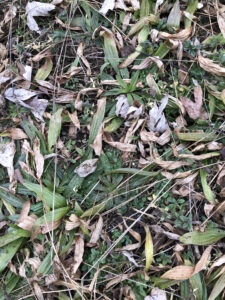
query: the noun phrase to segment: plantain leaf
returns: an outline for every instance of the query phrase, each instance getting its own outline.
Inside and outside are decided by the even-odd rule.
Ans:
[[[55,201],[54,207],[57,208],[64,207],[66,204],[66,199],[62,196],[56,192],[53,196],[53,192],[51,191],[47,188],[38,184],[27,182],[29,181],[25,181],[23,184],[25,187],[31,191],[36,193],[38,198],[40,199],[51,208],[53,207],[53,200],[55,199],[54,203]]]
[[[217,228],[208,228],[210,229],[206,229],[205,232],[197,231],[190,232],[183,235],[179,238],[180,242],[185,243],[183,244],[194,245],[209,245],[216,242],[225,237],[225,231],[221,230]]]
[[[63,109],[64,108],[60,108],[53,114],[50,120],[48,136],[48,151],[51,152],[52,152],[52,148],[55,144],[56,145],[57,140],[60,134],[62,122],[62,118],[61,116]]]
[[[7,233],[4,235],[0,237],[0,247],[2,247],[22,237],[30,237],[31,233],[23,229],[16,229],[12,231]]]
[[[2,272],[7,266],[10,261],[16,253],[19,248],[23,242],[24,242],[26,238],[20,237],[20,238],[8,244],[1,248],[0,255],[0,272]]]

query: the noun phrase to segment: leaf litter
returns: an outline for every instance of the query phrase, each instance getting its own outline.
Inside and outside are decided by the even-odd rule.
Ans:
[[[60,298],[91,299],[94,292],[96,298],[109,299],[210,299],[224,298],[224,278],[225,262],[223,253],[225,234],[224,228],[225,194],[224,152],[225,136],[224,112],[225,108],[224,60],[225,10],[222,1],[211,2],[194,0],[154,1],[150,0],[80,1],[68,2],[59,0],[50,2],[5,3],[0,20],[0,238],[0,270],[3,286],[0,299],[33,296],[43,300],[46,296]]]

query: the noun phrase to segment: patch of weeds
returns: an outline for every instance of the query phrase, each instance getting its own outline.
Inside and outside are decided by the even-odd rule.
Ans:
[[[157,256],[156,260],[155,258],[156,262],[160,265],[161,264],[162,266],[166,266],[172,263],[171,255],[169,255],[163,252],[160,252]]]

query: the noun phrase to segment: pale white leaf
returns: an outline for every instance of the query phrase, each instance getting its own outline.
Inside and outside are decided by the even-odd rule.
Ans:
[[[7,168],[8,173],[10,180],[10,182],[12,182],[14,173],[13,163],[14,155],[16,151],[16,149],[14,141],[9,142],[4,144],[2,142],[0,145],[0,163],[2,166]]]
[[[50,11],[54,9],[55,9],[55,5],[52,4],[39,2],[34,1],[32,2],[28,2],[26,6],[27,20],[27,26],[31,29],[29,30],[35,31],[40,34],[41,32],[37,23],[34,18],[34,17],[43,16],[48,16]]]
[[[150,130],[154,132],[158,132],[162,133],[167,130],[168,126],[168,124],[164,114],[163,111],[165,108],[168,102],[168,96],[166,95],[161,101],[161,106],[160,104],[159,108],[155,102],[154,105],[152,109],[150,110],[149,115],[149,119],[148,124],[147,124]]]
[[[76,173],[81,177],[85,177],[92,173],[96,170],[97,166],[98,159],[91,159],[87,160],[80,164],[80,166],[79,166],[75,169],[75,173]]]
[[[106,15],[109,10],[113,10],[115,6],[115,0],[105,0],[103,3],[101,9],[100,7],[99,13],[104,14],[102,15]]]

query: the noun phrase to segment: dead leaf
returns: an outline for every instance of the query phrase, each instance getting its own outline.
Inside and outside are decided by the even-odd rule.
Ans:
[[[119,95],[116,99],[117,100],[116,107],[116,115],[119,116],[120,116],[125,119],[125,118],[132,119],[139,117],[142,113],[143,109],[141,104],[139,107],[134,106],[134,105],[130,106],[128,100],[126,96],[122,94],[123,95]],[[135,102],[133,103],[135,104]]]
[[[134,272],[132,273],[126,274],[122,274],[117,276],[108,282],[105,288],[106,288],[106,290],[110,288],[112,286],[122,282],[130,278],[134,277],[137,273],[138,272]]]
[[[100,156],[100,155],[102,151],[102,145],[103,129],[103,123],[99,128],[97,135],[93,143],[94,144],[89,145],[94,149],[96,155],[99,156]]]
[[[21,63],[17,63],[17,64],[19,71],[20,74],[25,80],[30,82],[31,80],[32,71],[32,67],[27,65],[22,65]]]
[[[13,161],[16,150],[16,147],[14,141],[13,141],[2,144],[4,143],[0,143],[0,163],[2,166],[7,168],[8,173],[11,183],[13,180],[14,170],[13,165]]]
[[[103,227],[103,220],[101,216],[99,216],[99,219],[93,232],[92,233],[89,243],[92,244],[96,244],[98,241],[100,237],[101,232]]]
[[[75,127],[78,127],[76,128],[80,129],[80,123],[77,115],[77,111],[73,111],[75,112],[71,114],[68,112],[68,115],[73,123]]]
[[[155,142],[162,146],[166,144],[170,141],[171,132],[169,128],[159,137],[155,134],[157,133],[151,132],[153,131],[148,132],[145,130],[141,131],[140,134],[141,139],[145,145],[151,142]]]
[[[200,65],[201,69],[202,68],[206,71],[215,75],[220,76],[225,76],[225,68],[222,67],[217,64],[216,64],[211,60],[200,55],[198,57],[198,61]]]
[[[37,233],[40,230],[41,233],[44,234],[45,234],[54,230],[61,224],[62,220],[63,219],[59,219],[59,220],[52,222],[41,225],[40,226],[40,227],[41,228],[37,229]]]
[[[190,266],[182,265],[181,266],[177,266],[171,269],[162,275],[161,278],[165,279],[182,280],[182,281],[190,278],[194,272],[194,267]]]
[[[118,149],[123,152],[136,152],[136,145],[125,143],[117,142],[113,141],[112,137],[108,134],[105,133],[103,137],[103,140],[107,143],[113,147],[114,147]]]
[[[27,136],[22,129],[18,128],[9,128],[11,129],[6,129],[8,130],[4,132],[0,135],[3,136],[9,136],[14,140],[25,139],[29,138]]]
[[[92,173],[96,170],[97,166],[98,159],[91,159],[87,160],[83,162],[75,169],[75,173],[76,173],[81,177],[85,177]]]
[[[104,14],[102,15],[106,15],[109,10],[113,10],[115,6],[115,0],[104,0],[104,1],[101,8],[100,7],[99,13]]]
[[[133,66],[132,69],[137,70],[142,70],[148,68],[150,68],[154,62],[156,64],[159,70],[159,72],[164,73],[164,65],[162,61],[161,61],[159,57],[148,57],[146,58],[138,65]]]
[[[207,262],[209,258],[212,248],[212,246],[211,245],[207,247],[203,253],[200,259],[196,265],[194,271],[193,275],[194,275],[200,272],[201,271],[206,268],[207,264]]]
[[[37,95],[38,93],[34,91],[25,90],[25,89],[8,88],[5,92],[5,97],[9,100],[15,103],[17,103],[17,101],[20,105],[22,101],[25,101]],[[29,106],[28,108],[30,108]]]
[[[34,154],[34,158],[36,169],[36,174],[38,179],[40,179],[43,173],[44,169],[44,158],[40,151],[40,139],[39,141],[38,137],[35,137],[33,148]]]
[[[203,104],[202,97],[202,91],[201,87],[197,82],[197,84],[194,90],[194,94],[195,102],[192,101],[185,97],[181,96],[181,101],[185,108],[187,112],[190,117],[191,118],[195,120],[199,118],[200,116],[202,105]]]
[[[171,34],[166,32],[159,32],[158,34],[158,38],[166,40],[180,41],[183,42],[190,38],[190,37],[192,34],[192,27],[189,27],[175,34]]]
[[[197,161],[207,159],[213,157],[220,156],[220,152],[211,152],[213,153],[199,154],[201,155],[187,154],[180,154],[179,157],[182,158],[186,158],[190,159],[197,160]]]
[[[34,18],[34,17],[45,16],[49,16],[49,11],[55,9],[55,5],[49,3],[45,3],[33,1],[34,2],[28,2],[26,6],[27,20],[27,26],[28,26],[30,30],[35,31],[40,34],[41,34],[41,32],[37,23]]]
[[[224,5],[220,8],[218,8],[217,13],[217,22],[219,26],[221,32],[223,36],[224,39],[225,37],[225,7]]]
[[[79,236],[78,235],[75,239],[75,243],[74,260],[73,271],[74,275],[77,271],[79,267],[83,260],[84,248],[84,241],[83,237]]]
[[[153,108],[150,110],[149,115],[149,120],[147,124],[150,131],[163,133],[163,132],[167,130],[168,126],[165,116],[163,112],[168,102],[168,96],[166,95],[161,101],[161,103],[159,107],[157,105],[155,101]]]
[[[6,58],[8,54],[8,52],[4,44],[0,43],[0,60],[2,60]]]
[[[17,225],[19,227],[24,229],[25,230],[32,232],[35,222],[36,221],[38,217],[37,216],[32,214],[33,215],[27,216],[20,221]]]
[[[85,47],[85,43],[83,42],[81,42],[78,47],[77,50],[77,56],[81,59],[83,63],[87,68],[87,76],[90,76],[91,74],[91,68],[89,63],[85,57],[84,58],[83,52]]]
[[[35,294],[38,300],[44,300],[44,296],[43,295],[40,287],[37,282],[34,281],[33,284]]]
[[[151,292],[151,296],[147,296],[143,299],[146,300],[167,300],[166,293],[165,291],[160,289],[156,287],[152,289]]]
[[[182,172],[177,172],[173,174],[169,172],[166,172],[164,171],[160,173],[169,180],[180,178],[185,178],[193,173],[192,172],[190,169],[190,171]]]

